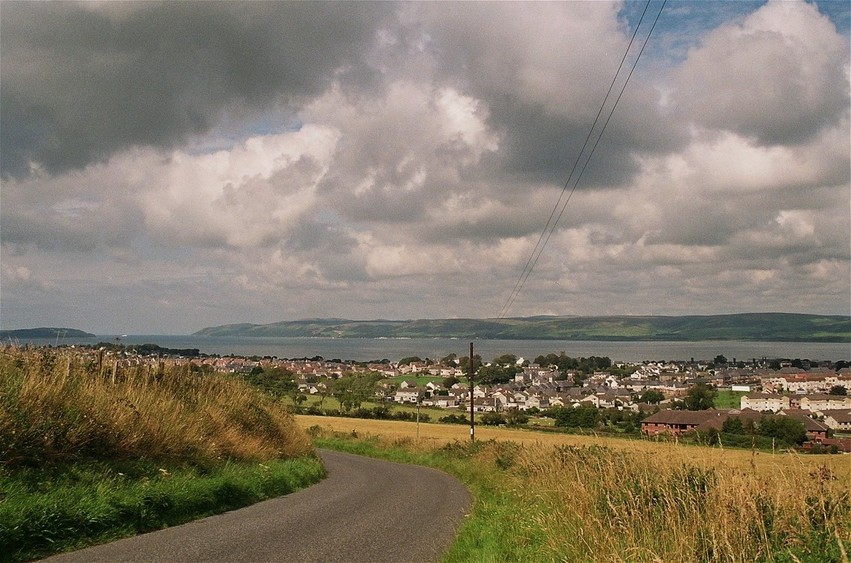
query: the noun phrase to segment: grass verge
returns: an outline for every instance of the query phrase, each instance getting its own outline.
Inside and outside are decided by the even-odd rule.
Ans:
[[[319,481],[325,474],[319,458],[307,456],[288,460],[269,460],[263,463],[249,462],[229,462],[206,469],[195,466],[176,466],[141,460],[119,463],[92,462],[41,470],[0,471],[0,561],[25,561],[187,522],[293,492]]]
[[[235,377],[194,372],[190,366],[143,363],[119,356],[107,356],[103,351],[35,349],[7,346],[0,348],[0,561],[27,560],[181,523],[285,494],[319,481],[325,473],[308,437],[284,406]]]
[[[789,456],[781,469],[768,473],[738,463],[706,462],[597,445],[580,446],[532,444],[493,440],[436,444],[407,437],[383,438],[379,436],[328,431],[318,426],[311,428],[317,446],[436,467],[455,475],[469,487],[475,499],[472,514],[461,526],[456,542],[443,558],[448,562],[479,561],[686,561],[847,562],[851,538],[851,498],[844,474],[823,466],[814,467]]]

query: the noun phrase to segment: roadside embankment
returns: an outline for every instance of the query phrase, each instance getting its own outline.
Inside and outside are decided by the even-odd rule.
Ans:
[[[320,480],[325,474],[309,438],[280,404],[233,377],[193,372],[190,367],[153,369],[149,365],[115,371],[69,350],[27,349],[9,346],[0,350],[0,560],[24,560],[167,526],[291,492]]]

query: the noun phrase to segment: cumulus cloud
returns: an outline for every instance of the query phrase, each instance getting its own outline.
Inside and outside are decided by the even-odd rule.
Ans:
[[[223,322],[263,322],[306,317],[398,318],[497,315],[543,234],[572,166],[630,38],[635,17],[619,2],[513,3],[107,3],[11,4],[2,10],[2,202],[0,226],[3,254],[3,324],[28,325],[56,314],[89,329],[123,326],[122,332],[184,332]],[[849,182],[849,41],[813,3],[787,1],[723,8],[711,18],[692,19],[688,2],[669,8],[667,29],[688,29],[690,49],[663,35],[673,52],[639,64],[596,152],[510,314],[670,314],[773,310],[849,314]]]
[[[770,2],[742,20],[725,24],[707,35],[702,45],[690,52],[686,61],[678,71],[675,99],[680,111],[695,123],[709,128],[731,131],[765,145],[789,145],[806,141],[847,114],[849,91],[848,40],[838,35],[834,24],[811,3],[775,1]]]

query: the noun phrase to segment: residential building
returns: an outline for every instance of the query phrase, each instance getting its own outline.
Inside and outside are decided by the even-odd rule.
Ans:
[[[784,395],[769,393],[750,393],[740,398],[740,409],[750,409],[761,412],[768,411],[777,413],[781,410],[790,408],[790,397]]]

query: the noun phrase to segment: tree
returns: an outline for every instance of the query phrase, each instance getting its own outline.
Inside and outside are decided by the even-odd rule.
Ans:
[[[600,412],[596,407],[590,406],[582,406],[573,408],[558,407],[551,409],[555,422],[555,426],[563,427],[582,428],[595,428],[600,418]]]
[[[442,380],[442,384],[445,388],[449,389],[450,388],[454,385],[460,382],[459,378],[455,376],[450,376],[448,377],[447,377]]]
[[[768,415],[763,417],[759,422],[758,433],[761,435],[771,437],[789,445],[799,445],[806,441],[806,431],[803,422],[787,416]]]
[[[332,393],[339,401],[343,409],[347,411],[360,408],[361,404],[366,401],[375,396],[375,388],[377,381],[381,379],[381,375],[376,373],[369,373],[360,375],[346,374],[332,383]]]
[[[516,363],[517,359],[516,355],[512,354],[504,354],[500,356],[495,358],[492,363],[497,365],[504,366],[508,365],[513,367]]]
[[[639,398],[640,402],[652,404],[657,404],[666,398],[663,393],[657,390],[650,389],[644,391]]]
[[[510,426],[515,426],[524,424],[528,422],[529,417],[526,413],[515,407],[513,407],[506,410],[503,414],[506,424]]]
[[[700,383],[693,386],[689,389],[682,402],[684,409],[689,410],[706,410],[714,407],[714,400],[717,395],[717,391],[708,385]]]
[[[465,374],[469,373],[469,366],[470,360],[469,356],[463,356],[459,358],[459,366]],[[482,364],[482,359],[480,355],[474,353],[473,360],[473,370],[475,374]]]
[[[829,395],[838,396],[847,396],[847,388],[841,385],[834,385],[829,391]]]
[[[522,372],[522,368],[512,365],[505,367],[494,363],[488,366],[484,366],[479,369],[477,378],[479,382],[489,385],[511,382],[517,373]]]
[[[451,353],[441,359],[440,362],[443,365],[449,366],[452,365],[457,365],[457,360],[458,356],[454,353]]]
[[[280,368],[272,368],[265,370],[259,366],[255,366],[250,372],[244,376],[245,380],[252,385],[257,387],[264,392],[276,398],[280,398],[286,395],[292,394],[297,391],[297,384],[295,381],[293,372]]]
[[[741,434],[745,434],[745,429],[740,418],[736,417],[730,417],[723,422],[722,429],[723,433]]]

